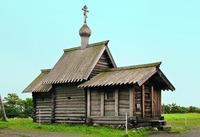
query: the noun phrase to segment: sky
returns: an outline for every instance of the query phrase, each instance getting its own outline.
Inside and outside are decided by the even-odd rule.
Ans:
[[[122,1],[106,0],[97,1],[91,0],[74,0],[72,1],[66,0],[0,0],[0,94],[4,97],[9,93],[17,93],[20,98],[24,99],[31,96],[31,93],[21,93],[40,73],[40,69],[45,69],[52,68],[62,55],[64,49],[80,46],[81,40],[78,33],[80,28],[83,24],[83,14],[82,10],[83,5],[87,4],[89,10],[87,22],[92,31],[90,39],[90,43],[101,42],[99,41],[110,40],[109,44],[109,48],[118,67],[157,62],[161,61],[162,63],[160,68],[167,77],[176,88],[175,92],[167,91],[163,91],[162,98],[162,102],[166,104],[176,103],[181,106],[195,106],[200,107],[200,78],[200,20],[199,16],[200,12],[200,0],[126,0]]]

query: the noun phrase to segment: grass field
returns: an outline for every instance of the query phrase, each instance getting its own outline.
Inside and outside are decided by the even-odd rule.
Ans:
[[[10,119],[6,122],[0,121],[0,130],[6,129],[7,130],[27,131],[43,131],[56,132],[72,134],[80,135],[84,136],[85,135],[93,137],[123,137],[125,136],[125,132],[124,130],[120,130],[102,127],[91,127],[79,125],[60,125],[62,124],[56,125],[47,125],[45,124],[39,125],[35,123],[32,123],[32,119]],[[187,131],[185,130],[200,128],[200,114],[167,114],[163,115],[167,121],[167,123],[173,127],[172,129],[178,131],[178,132]],[[128,135],[130,137],[139,137],[143,136],[144,137],[151,133],[155,131],[142,129],[133,132],[133,130],[129,130]]]
[[[166,120],[168,125],[172,125],[172,129],[175,130],[182,132],[181,131],[191,130],[195,129],[200,128],[200,114],[194,113],[190,113],[188,114],[166,114],[162,115],[165,117],[165,121]]]
[[[82,125],[61,125],[63,124],[55,125],[49,125],[45,124],[39,125],[35,123],[32,123],[32,119],[8,119],[8,122],[6,122],[0,121],[0,130],[7,129],[5,130],[9,130],[26,131],[40,131],[57,132],[71,134],[80,135],[85,136],[85,135],[93,137],[123,137],[126,135],[124,130],[120,130],[103,127],[84,126]],[[153,131],[149,130],[146,130],[142,129],[135,132],[129,131],[128,134],[129,137],[137,137],[146,136]]]

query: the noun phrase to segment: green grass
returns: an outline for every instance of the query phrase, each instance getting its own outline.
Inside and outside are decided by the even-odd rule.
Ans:
[[[125,131],[123,130],[114,129],[103,127],[84,126],[82,125],[65,125],[59,124],[55,125],[49,125],[45,124],[39,125],[35,123],[32,123],[32,119],[8,119],[8,122],[6,122],[0,121],[0,130],[2,129],[22,131],[41,131],[56,132],[63,133],[80,135],[84,136],[99,137],[125,137]],[[152,130],[148,130],[143,129],[135,131],[134,132],[131,130],[128,131],[128,137],[144,137],[153,132]]]
[[[190,130],[199,129],[200,127],[200,114],[196,113],[191,113],[187,114],[164,114],[163,117],[164,115],[166,122],[167,120],[167,124],[172,126],[172,130],[178,131],[180,132]]]
[[[83,136],[100,137],[125,137],[125,131],[123,130],[114,129],[103,127],[98,127],[79,125],[64,125],[60,124],[54,125],[43,124],[39,126],[38,124],[32,122],[32,119],[8,119],[8,122],[4,122],[0,120],[0,130],[5,130],[3,129],[9,130],[22,131],[33,131],[31,132],[38,131],[56,132],[61,133],[74,134]],[[200,114],[164,114],[165,119],[167,122],[167,124],[172,126],[172,130],[175,131],[180,132],[187,131],[191,129],[195,129],[200,128]],[[140,129],[140,130],[133,131],[135,130],[129,130],[128,133],[128,137],[144,137],[154,132],[155,131],[150,130]]]

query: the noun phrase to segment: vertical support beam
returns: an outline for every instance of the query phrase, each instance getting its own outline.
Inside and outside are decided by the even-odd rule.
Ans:
[[[33,122],[34,122],[38,121],[36,120],[37,118],[36,105],[37,105],[36,100],[36,96],[37,98],[36,93],[32,93],[33,103]]]
[[[52,93],[52,103],[51,101],[52,105],[51,116],[51,123],[54,123],[55,121],[55,110],[56,102],[55,101],[56,97],[56,93],[55,92],[57,91],[53,90],[51,91]]]
[[[162,93],[160,89],[159,93],[160,91],[160,100],[159,105],[160,103],[160,115],[158,116],[161,116],[162,112]]]
[[[156,117],[155,116],[154,102],[154,88],[155,87],[151,86],[151,106],[152,118]]]
[[[130,117],[133,117],[133,87],[130,87],[129,91],[129,95],[130,97],[129,99],[130,103],[129,101],[130,107]]]
[[[119,90],[117,86],[115,89],[115,116],[119,116]]]
[[[142,88],[142,117],[145,118],[145,85],[143,83]]]
[[[5,121],[7,121],[6,113],[4,107],[4,105],[0,94],[0,105],[2,109],[3,119]]]
[[[136,107],[135,103],[136,105],[135,96],[136,92],[135,91],[135,86],[133,86],[133,114],[135,114],[136,110],[136,109],[135,105]]]
[[[87,88],[87,116],[89,117],[91,113],[91,93],[90,88]]]
[[[101,116],[104,116],[104,107],[105,109],[104,104],[104,91],[101,91]]]

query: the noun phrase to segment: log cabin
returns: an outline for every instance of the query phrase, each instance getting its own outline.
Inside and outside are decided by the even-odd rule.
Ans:
[[[81,46],[64,50],[64,53],[52,69],[41,70],[41,74],[29,85],[25,89],[22,93],[32,93],[33,101],[33,122],[52,123],[75,124],[92,124],[125,126],[125,115],[128,115],[129,127],[144,126],[151,125],[157,123],[166,123],[161,116],[162,111],[161,102],[162,90],[168,90],[175,91],[174,87],[160,69],[161,62],[123,67],[117,67],[116,64],[108,47],[108,41],[99,42],[97,43],[89,44],[89,38],[91,34],[91,31],[86,22],[86,17],[84,23],[84,24],[79,31],[81,38]]]

